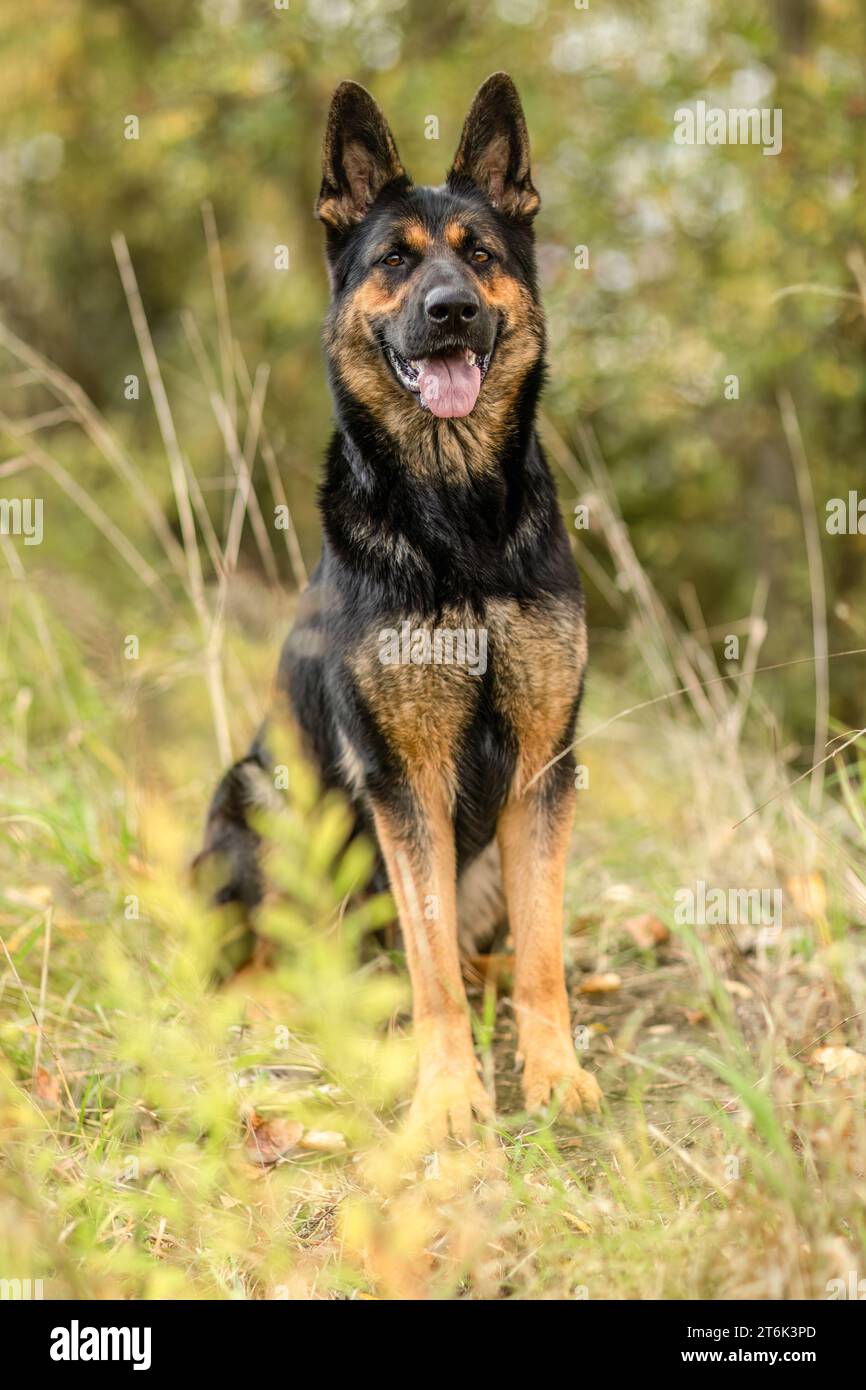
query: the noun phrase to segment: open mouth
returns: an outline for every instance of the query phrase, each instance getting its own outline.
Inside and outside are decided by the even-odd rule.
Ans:
[[[489,367],[492,353],[478,354],[467,348],[455,347],[440,354],[412,360],[403,358],[387,343],[384,350],[400,384],[419,399],[420,405],[439,418],[458,418],[468,416],[476,404],[482,383]]]

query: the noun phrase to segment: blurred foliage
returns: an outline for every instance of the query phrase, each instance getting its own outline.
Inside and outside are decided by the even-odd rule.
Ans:
[[[191,309],[209,345],[218,340],[201,207],[211,202],[219,229],[232,324],[252,374],[262,360],[271,364],[266,419],[308,561],[319,547],[313,488],[331,414],[317,342],[327,291],[319,229],[312,215],[321,134],[330,91],[348,75],[371,87],[394,127],[405,163],[419,181],[438,181],[448,166],[471,94],[494,66],[513,73],[526,105],[543,208],[538,228],[552,362],[546,408],[557,431],[573,444],[577,418],[592,426],[641,560],[675,609],[690,584],[716,641],[749,611],[758,574],[770,579],[768,662],[810,653],[808,573],[794,476],[780,421],[778,392],[790,389],[798,414],[819,507],[863,483],[864,303],[849,261],[865,244],[866,17],[860,0],[804,0],[593,4],[585,11],[563,0],[500,0],[482,7],[455,0],[292,0],[284,10],[268,0],[33,1],[3,14],[2,151],[0,155],[0,296],[9,325],[81,383],[122,436],[171,517],[166,466],[146,385],[138,402],[124,400],[124,378],[141,368],[109,240],[117,228],[126,234],[179,426],[193,432],[208,505],[222,509],[223,443],[207,408],[180,314]],[[756,146],[683,148],[673,141],[674,110],[699,98],[720,106],[781,107],[784,149],[769,159]],[[828,537],[821,528],[831,616],[830,650],[863,645],[863,537]],[[127,579],[83,516],[50,531],[38,563],[121,594]],[[45,428],[53,451],[127,532],[146,534],[131,500],[76,432],[59,422]],[[808,742],[812,718],[811,676],[808,667],[785,676],[782,698],[793,729]],[[851,721],[862,682],[855,661],[833,667],[834,710]],[[597,645],[620,620],[604,593],[589,584]],[[4,385],[3,408],[21,416],[21,372],[9,363],[16,410]],[[277,244],[290,247],[289,271],[273,268]],[[739,400],[724,399],[724,379],[739,377]],[[431,113],[439,118],[439,140],[424,138]],[[131,114],[140,121],[139,139],[123,138]],[[579,245],[589,247],[589,269],[574,267]],[[253,567],[259,558],[247,534],[243,559]],[[29,411],[47,408],[35,389]],[[273,499],[261,483],[265,515]]]
[[[408,988],[385,954],[364,951],[363,937],[391,911],[384,897],[351,898],[370,871],[369,845],[346,842],[346,807],[319,794],[309,771],[278,743],[289,772],[286,805],[266,828],[271,875],[281,890],[258,919],[271,961],[211,990],[223,946],[218,924],[181,885],[188,816],[172,797],[142,797],[124,785],[129,753],[115,699],[104,705],[71,655],[62,668],[105,742],[91,728],[31,768],[23,728],[0,722],[0,762],[5,804],[0,824],[0,1278],[43,1282],[46,1299],[391,1299],[826,1298],[831,1277],[847,1283],[866,1257],[866,1123],[862,1018],[866,1009],[863,883],[855,922],[845,882],[863,849],[866,761],[847,780],[844,801],[829,801],[818,824],[771,808],[761,824],[772,831],[781,869],[802,867],[810,838],[818,844],[819,908],[786,901],[785,927],[748,987],[720,972],[732,966],[713,929],[680,927],[671,919],[674,888],[708,870],[755,882],[757,833],[720,843],[718,823],[732,820],[738,805],[737,770],[719,761],[712,739],[665,716],[655,738],[637,721],[592,760],[599,797],[568,875],[567,922],[592,904],[599,931],[569,931],[566,951],[577,975],[599,960],[623,974],[620,1003],[574,1000],[610,1102],[604,1117],[575,1129],[509,1111],[513,1057],[491,1057],[501,1110],[494,1153],[458,1147],[419,1156],[399,1124],[411,1083],[413,1047],[404,1027]],[[670,947],[638,947],[623,924],[642,907],[660,913],[672,931]],[[811,1054],[813,1040],[858,1069],[826,1077]],[[45,654],[19,647],[18,666],[36,684]],[[589,697],[609,708],[622,689],[597,678]],[[188,754],[179,739],[171,750],[179,784]],[[30,630],[20,613],[2,614],[11,631]],[[497,1031],[513,1012],[500,998]]]

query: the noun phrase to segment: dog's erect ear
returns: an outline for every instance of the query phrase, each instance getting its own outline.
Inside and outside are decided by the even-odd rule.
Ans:
[[[337,88],[332,99],[323,146],[323,178],[315,212],[331,231],[345,232],[362,220],[384,186],[393,180],[405,177],[394,140],[383,114],[370,94],[360,85],[346,80]]]
[[[531,180],[529,142],[524,114],[516,87],[507,73],[499,72],[489,77],[477,91],[464,125],[460,144],[447,180],[453,186],[466,177],[483,190],[493,205],[505,215],[521,220],[530,221],[540,207],[540,198]]]

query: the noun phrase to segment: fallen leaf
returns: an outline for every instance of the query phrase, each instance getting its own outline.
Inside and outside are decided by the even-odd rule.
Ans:
[[[572,919],[571,928],[572,932],[576,934],[599,926],[602,920],[598,913],[586,913],[578,914]]]
[[[11,887],[4,890],[5,897],[11,902],[20,906],[35,908],[44,908],[53,902],[53,891],[49,886],[42,884],[35,884],[19,888]]]
[[[39,1067],[36,1074],[34,1090],[37,1096],[48,1105],[60,1105],[60,1082],[58,1076],[49,1072],[45,1067]]]
[[[588,1224],[569,1211],[565,1210],[562,1214],[568,1222],[581,1234],[588,1235],[592,1235],[592,1227]]]
[[[616,972],[608,972],[599,974],[585,976],[580,982],[579,992],[583,994],[605,993],[614,992],[620,989],[622,984],[621,978]]]
[[[653,914],[648,913],[625,920],[623,924],[625,929],[641,949],[650,949],[666,941],[669,937],[669,931],[663,922]]]
[[[624,903],[628,903],[632,901],[635,895],[635,889],[629,884],[619,883],[621,884],[611,884],[604,890],[602,896],[606,901]]]
[[[740,981],[726,979],[722,982],[724,987],[730,995],[744,999],[751,999],[753,996],[752,990]]]
[[[786,890],[801,913],[811,920],[822,919],[826,916],[827,897],[824,879],[817,873],[790,875],[786,881]]]
[[[514,965],[514,955],[510,953],[473,954],[467,957],[467,964],[471,972],[482,981],[488,982],[497,987],[510,981],[513,975]]]
[[[273,1165],[289,1152],[297,1147],[304,1132],[304,1126],[298,1122],[279,1117],[265,1121],[254,1112],[249,1118],[249,1127],[245,1145],[245,1155],[249,1162],[264,1167]]]
[[[704,1010],[699,1008],[693,1009],[683,1007],[681,1010],[686,1021],[691,1026],[695,1026],[704,1022],[708,1019]]]
[[[820,1066],[826,1074],[840,1080],[845,1080],[866,1074],[866,1055],[846,1046],[828,1045],[815,1049],[809,1060],[814,1065]]]
[[[342,1133],[335,1131],[311,1131],[304,1133],[300,1140],[300,1147],[305,1150],[324,1152],[339,1152],[346,1150],[346,1142],[345,1137]]]
[[[28,919],[21,927],[8,938],[6,943],[9,954],[14,957],[21,945],[33,931],[32,920]],[[2,925],[13,924],[19,920],[19,915],[14,916],[3,914],[2,919]]]
[[[144,861],[134,853],[130,853],[127,858],[127,862],[130,869],[139,876],[149,878],[154,878],[154,870]]]

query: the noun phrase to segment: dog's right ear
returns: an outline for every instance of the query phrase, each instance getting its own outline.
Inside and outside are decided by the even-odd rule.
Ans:
[[[385,185],[397,179],[407,180],[389,127],[379,107],[364,87],[346,80],[336,89],[331,103],[323,147],[323,180],[314,212],[330,231],[342,234],[361,221]]]

